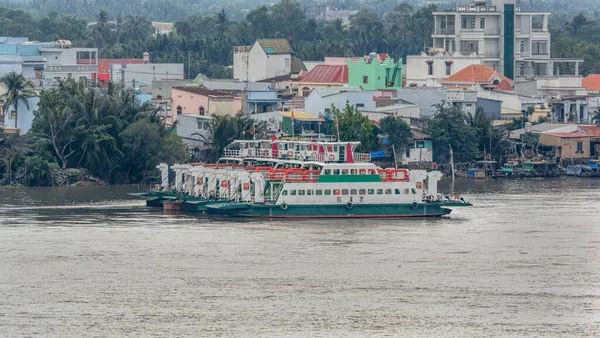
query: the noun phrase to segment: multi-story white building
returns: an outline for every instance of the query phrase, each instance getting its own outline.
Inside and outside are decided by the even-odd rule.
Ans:
[[[57,40],[53,47],[39,47],[39,54],[46,59],[46,67],[44,73],[44,78],[53,82],[49,85],[57,84],[55,80],[64,80],[68,78],[73,78],[76,80],[82,80],[91,83],[97,79],[98,67],[98,48],[72,48],[69,40]]]
[[[435,23],[434,31],[432,35],[434,48],[453,54],[475,56],[481,58],[483,63],[513,79],[543,76],[551,76],[559,73],[560,63],[575,63],[574,75],[578,75],[578,64],[582,60],[550,59],[550,33],[548,27],[549,12],[528,12],[522,11],[516,5],[516,0],[476,0],[472,4],[459,6],[454,10],[433,12]]]

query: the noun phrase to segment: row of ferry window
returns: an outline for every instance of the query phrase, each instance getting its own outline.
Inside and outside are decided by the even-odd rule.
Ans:
[[[355,175],[359,174],[360,175],[364,175],[368,173],[366,169],[332,169],[334,170],[329,169],[325,169],[323,173],[325,175]],[[374,174],[376,173],[373,169],[369,174]]]
[[[293,196],[316,195],[320,196],[323,195],[373,195],[389,195],[394,194],[398,195],[403,194],[407,195],[410,194],[415,194],[417,193],[416,189],[349,189],[338,189],[332,190],[328,189],[324,190],[319,189],[315,190],[289,190],[289,195]],[[283,190],[282,193],[283,197],[288,195],[288,190]]]

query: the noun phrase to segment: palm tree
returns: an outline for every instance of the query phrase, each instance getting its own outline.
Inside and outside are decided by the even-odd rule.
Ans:
[[[597,109],[593,114],[591,119],[596,125],[600,125],[600,109]]]
[[[151,23],[146,17],[137,15],[138,16],[134,16],[129,15],[125,17],[124,26],[124,34],[128,37],[129,41],[138,42],[145,40],[150,34],[150,29]]]
[[[18,128],[17,124],[18,118],[18,109],[19,101],[25,104],[28,110],[30,109],[28,98],[35,96],[37,96],[32,83],[24,78],[22,74],[17,73],[13,71],[0,78],[0,83],[6,87],[6,93],[1,96],[0,97],[4,99],[4,103],[2,107],[2,111],[5,116],[11,106],[14,106],[15,116],[15,128]]]

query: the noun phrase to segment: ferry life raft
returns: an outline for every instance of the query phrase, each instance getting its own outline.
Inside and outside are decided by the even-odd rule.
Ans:
[[[401,169],[382,169],[370,163],[328,163],[306,162],[304,175],[300,170],[294,170],[281,177],[267,179],[260,190],[265,192],[264,199],[257,197],[258,204],[247,201],[207,204],[207,214],[238,217],[281,218],[397,218],[420,217],[440,217],[452,213],[449,207],[460,206],[467,206],[471,204],[461,201],[443,202],[439,198],[423,199],[423,196],[437,196],[437,182],[441,177],[440,172],[412,171]],[[428,181],[428,190],[424,191],[424,180]]]

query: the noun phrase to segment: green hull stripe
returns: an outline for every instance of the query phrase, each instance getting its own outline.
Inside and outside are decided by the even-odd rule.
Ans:
[[[232,203],[227,204],[220,204],[208,205],[207,214],[212,214],[242,217],[292,218],[359,218],[382,217],[435,217],[449,214],[451,210],[443,207],[439,204],[419,204],[414,208],[409,204],[393,204],[387,205],[377,204],[355,204],[348,208],[345,204],[325,205],[288,205],[285,209],[278,205],[264,205],[260,204],[250,205],[243,205]]]

